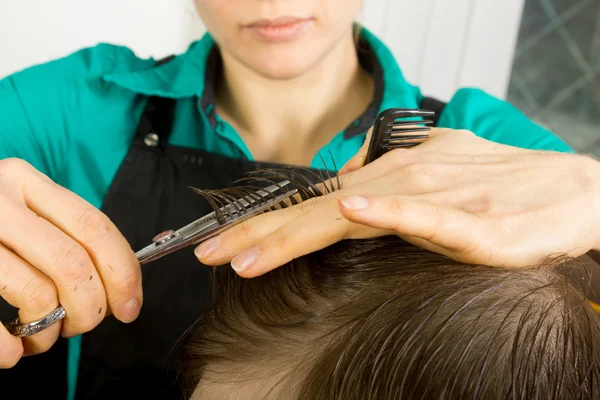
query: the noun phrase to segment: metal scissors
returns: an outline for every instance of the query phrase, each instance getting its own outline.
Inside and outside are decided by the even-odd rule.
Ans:
[[[186,247],[201,243],[250,218],[270,209],[276,205],[296,194],[299,190],[287,188],[291,181],[282,181],[266,188],[257,190],[250,195],[234,199],[216,212],[210,213],[177,230],[169,230],[156,235],[151,244],[136,252],[136,257],[141,265],[151,262]],[[63,307],[59,306],[44,318],[27,324],[21,324],[18,318],[4,326],[13,335],[19,337],[30,336],[43,330],[67,316]]]
[[[291,182],[282,181],[277,184],[256,191],[254,195],[246,196],[235,200],[220,208],[220,214],[226,217],[220,222],[215,211],[175,231],[169,230],[161,233],[154,238],[152,243],[135,254],[141,265],[155,260],[183,248],[203,242],[236,225],[276,205],[297,193],[297,189],[282,191]]]

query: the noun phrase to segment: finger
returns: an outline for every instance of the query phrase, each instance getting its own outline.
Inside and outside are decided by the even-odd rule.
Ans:
[[[239,253],[254,246],[266,237],[285,225],[290,223],[316,208],[327,204],[331,198],[339,197],[342,193],[347,194],[369,193],[373,195],[384,195],[401,194],[427,198],[437,201],[444,201],[446,205],[456,205],[470,207],[473,202],[464,196],[468,191],[446,193],[444,190],[448,189],[457,182],[462,182],[469,179],[468,175],[462,174],[462,166],[445,167],[433,164],[427,164],[414,167],[419,169],[408,173],[402,170],[392,174],[373,180],[368,183],[324,196],[308,200],[298,205],[256,216],[229,229],[220,235],[200,245],[196,250],[196,255],[200,261],[206,265],[217,266],[230,262]]]
[[[393,173],[400,173],[408,179],[417,178],[429,175],[431,179],[438,178],[439,183],[443,181],[439,178],[444,175],[452,175],[463,180],[480,178],[484,172],[493,172],[492,168],[505,168],[508,160],[514,161],[509,154],[494,154],[490,155],[478,154],[452,154],[419,150],[415,147],[411,149],[396,149],[385,154],[373,162],[355,171],[342,176],[343,188],[348,189],[352,187],[364,184]],[[459,176],[455,175],[457,171],[466,172]],[[406,187],[403,183],[400,187]],[[457,183],[447,181],[446,183]]]
[[[59,301],[68,314],[64,321],[62,334],[67,337],[87,332],[97,326],[104,317],[106,310],[106,295],[98,274],[90,258],[84,248],[52,224],[19,205],[4,204],[5,212],[0,215],[0,242],[30,264],[50,278],[58,290]]]
[[[20,323],[29,323],[45,317],[59,305],[58,292],[53,282],[48,277],[0,244],[0,296],[13,306],[19,309],[18,315]],[[44,353],[56,342],[61,330],[61,322],[59,322],[32,336],[23,338],[24,355]]]
[[[340,213],[350,221],[376,228],[392,230],[403,237],[413,237],[445,250],[444,254],[461,261],[491,265],[495,265],[499,262],[492,257],[494,253],[490,250],[498,247],[498,235],[499,227],[495,227],[476,215],[471,214],[455,209],[441,206],[428,202],[409,199],[398,196],[388,196],[384,197],[348,197],[340,199]]]
[[[331,194],[311,199],[296,205],[256,216],[233,227],[197,247],[195,253],[201,263],[211,266],[218,266],[228,263],[239,254],[257,244],[287,224],[301,224],[301,217],[319,207],[330,207],[331,200],[339,197],[341,192],[336,192]],[[314,224],[325,224],[329,222],[316,220],[310,223]],[[372,192],[377,189],[377,182],[374,182]]]
[[[325,196],[307,200],[300,204],[256,216],[233,227],[197,247],[195,253],[201,263],[206,265],[215,266],[222,265],[229,262],[237,255],[243,251],[254,246],[266,237],[285,225],[298,218],[327,201]]]
[[[364,182],[389,172],[394,168],[421,161],[429,161],[453,163],[486,163],[501,162],[507,155],[522,154],[525,150],[492,142],[478,137],[470,131],[439,128],[433,128],[430,132],[430,139],[411,149],[396,149],[387,153],[367,166],[364,165],[366,159],[371,131],[361,149],[340,171],[340,175],[347,175],[355,171],[352,182],[348,182],[346,186]]]
[[[21,358],[24,350],[21,339],[10,334],[4,326],[4,322],[0,322],[0,369],[5,369],[14,367]]]
[[[379,229],[374,229],[352,223],[344,219],[339,212],[336,199],[331,199],[327,205],[315,208],[290,222],[263,239],[255,246],[245,251],[234,258],[231,264],[238,274],[244,277],[253,277],[258,276],[283,265],[294,259],[324,248],[344,239],[351,239],[368,238],[388,235],[392,232]]]
[[[129,244],[116,227],[103,213],[71,192],[53,183],[36,170],[35,175],[42,175],[39,179],[31,179],[25,187],[25,197],[28,207],[64,232],[83,247],[98,273],[105,290],[109,306],[116,318],[124,322],[131,322],[137,318],[142,304],[141,268]]]
[[[507,169],[500,164],[488,164],[480,165],[428,162],[419,162],[400,167],[395,171],[390,172],[361,184],[344,187],[344,194],[367,195],[374,196],[409,195],[414,199],[425,200],[440,205],[454,207],[470,212],[476,212],[485,211],[490,205],[488,181],[482,180],[481,176],[490,176],[498,172],[499,167]],[[348,175],[351,176],[362,171],[362,169]]]
[[[365,141],[359,150],[341,169],[338,174],[340,175],[344,175],[359,169],[359,168],[363,167],[365,163],[371,136],[373,131],[373,127],[371,127],[365,137]]]

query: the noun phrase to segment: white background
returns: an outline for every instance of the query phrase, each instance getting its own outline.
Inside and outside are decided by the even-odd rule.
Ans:
[[[499,97],[505,98],[524,0],[366,0],[360,20],[390,46],[399,61],[408,80],[421,86],[424,93],[448,100],[456,89],[463,86],[480,87]],[[200,38],[204,30],[195,13],[192,0],[0,0],[0,77],[29,66],[66,55],[80,48],[103,42],[126,45],[143,57],[153,56],[158,57],[185,51],[190,42]]]

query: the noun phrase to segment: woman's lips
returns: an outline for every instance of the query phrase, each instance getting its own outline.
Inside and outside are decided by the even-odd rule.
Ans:
[[[252,32],[256,37],[263,41],[276,43],[277,42],[286,42],[295,40],[305,31],[307,27],[313,20],[309,18],[303,18],[289,17],[285,16],[270,20],[266,19],[258,20],[246,26],[245,28]]]

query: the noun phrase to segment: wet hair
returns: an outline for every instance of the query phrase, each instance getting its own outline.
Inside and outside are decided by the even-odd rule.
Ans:
[[[568,277],[583,267],[578,261],[567,257],[554,258],[532,268],[497,268],[464,264],[414,246],[396,237],[383,237],[378,239],[344,241],[293,261],[265,275],[252,279],[242,279],[227,266],[215,270],[212,309],[192,330],[185,345],[184,375],[189,395],[200,385],[200,392],[207,383],[224,383],[241,386],[249,382],[268,382],[269,388],[262,397],[267,398],[364,400],[375,399],[600,399],[600,320],[586,300],[585,286],[571,281]]]

